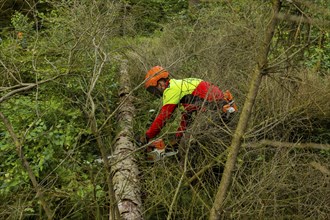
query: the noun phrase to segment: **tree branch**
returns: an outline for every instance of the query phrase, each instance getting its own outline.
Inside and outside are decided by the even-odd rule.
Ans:
[[[229,150],[225,167],[215,198],[210,214],[209,219],[212,220],[220,219],[220,216],[222,212],[225,199],[229,188],[236,162],[238,153],[240,149],[242,140],[247,127],[256,97],[263,77],[267,73],[265,70],[268,64],[268,56],[270,49],[271,40],[272,40],[277,22],[276,16],[279,12],[281,5],[280,0],[273,0],[273,16],[268,26],[266,31],[264,40],[262,43],[262,47],[258,61],[258,64],[255,69],[253,73],[249,88],[249,91],[242,110],[237,127],[233,136]]]
[[[11,88],[15,88],[21,86],[23,87],[14,90],[10,92],[9,92],[0,98],[0,104],[11,97],[12,96],[20,92],[26,91],[38,86],[42,84],[46,83],[50,81],[52,81],[63,76],[67,76],[67,74],[60,74],[62,75],[58,75],[49,79],[43,80],[37,83],[23,83],[19,85],[14,86]]]
[[[110,167],[106,147],[103,141],[101,136],[100,129],[99,130],[95,114],[95,103],[92,95],[93,91],[105,64],[107,60],[107,54],[101,50],[101,48],[96,43],[93,37],[94,53],[94,65],[93,74],[91,78],[88,90],[86,94],[87,97],[86,102],[86,113],[88,116],[91,130],[96,139],[98,147],[101,153],[102,159],[104,163],[104,168],[106,176],[106,180],[108,188],[109,214],[109,219],[112,220],[119,219],[119,212],[116,204],[117,204],[114,192],[114,189],[112,181],[112,177],[110,171]],[[98,64],[98,58],[101,58],[101,62],[102,63]]]
[[[317,19],[313,19],[302,16],[291,15],[289,14],[280,13],[276,15],[276,18],[280,20],[288,21],[296,23],[304,23],[313,25],[318,26],[323,26],[327,28],[330,28],[330,22],[328,21],[322,21]]]
[[[42,188],[37,181],[37,180],[29,163],[25,157],[23,152],[23,148],[22,144],[15,133],[11,124],[9,120],[4,116],[2,112],[0,112],[0,118],[1,118],[11,137],[14,142],[16,149],[16,151],[22,163],[23,167],[28,174],[29,177],[36,192],[36,195],[40,202],[46,214],[48,219],[52,219],[53,217],[53,212],[49,207],[47,203],[44,199]]]
[[[330,172],[328,168],[324,166],[317,162],[314,161],[310,163],[311,166],[318,170],[325,175],[329,177],[330,177]]]
[[[270,146],[280,148],[280,147],[289,148],[311,149],[324,150],[330,150],[330,144],[326,144],[310,143],[300,143],[288,142],[284,142],[272,140],[268,140],[264,139],[264,140],[257,142],[252,142],[243,144],[242,146],[252,148],[254,148],[267,145]]]

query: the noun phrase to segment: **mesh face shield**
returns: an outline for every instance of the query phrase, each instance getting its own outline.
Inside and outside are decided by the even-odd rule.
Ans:
[[[161,98],[162,97],[162,93],[155,87],[153,86],[149,86],[146,90],[150,93],[157,97],[157,98]]]

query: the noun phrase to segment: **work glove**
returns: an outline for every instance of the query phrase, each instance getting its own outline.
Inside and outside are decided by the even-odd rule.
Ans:
[[[224,93],[224,101],[222,103],[222,112],[226,114],[227,119],[231,113],[237,112],[238,109],[233,99],[233,95],[231,94],[229,90],[226,90]]]
[[[229,90],[226,90],[224,93],[224,101],[225,99],[228,103],[232,101],[233,100],[233,96]]]

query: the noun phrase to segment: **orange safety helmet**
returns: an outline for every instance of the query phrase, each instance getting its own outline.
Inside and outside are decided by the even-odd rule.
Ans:
[[[169,72],[164,69],[163,67],[159,66],[154,66],[148,71],[145,77],[146,82],[145,83],[145,87],[148,91],[148,88],[152,86],[155,87],[157,86],[158,79],[159,80],[163,78],[165,79],[169,77]]]
[[[17,35],[18,39],[22,39],[23,37],[23,33],[22,32],[18,32]]]

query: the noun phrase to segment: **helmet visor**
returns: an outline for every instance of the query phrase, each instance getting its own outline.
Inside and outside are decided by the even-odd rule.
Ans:
[[[158,98],[162,97],[162,95],[161,91],[159,91],[156,87],[152,86],[149,86],[146,90],[150,93],[157,97]]]

